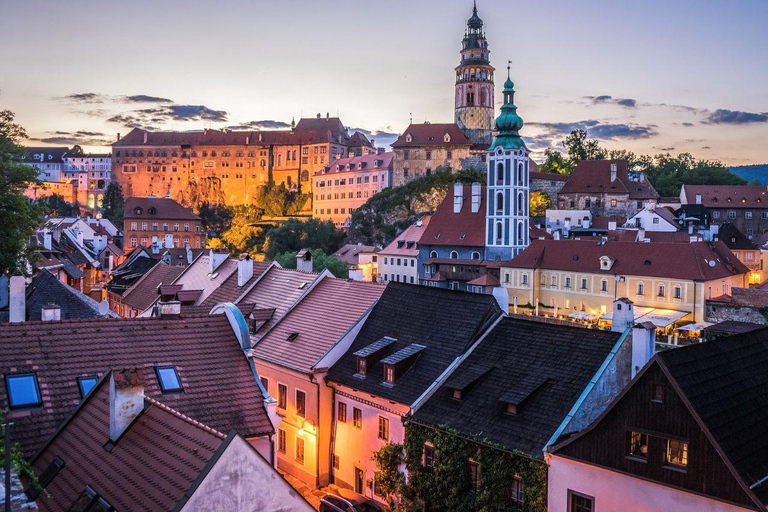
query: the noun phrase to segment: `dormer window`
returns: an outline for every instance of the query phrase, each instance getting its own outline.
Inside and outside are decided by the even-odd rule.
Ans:
[[[148,211],[148,212],[150,215],[154,215],[158,212],[157,211],[155,207],[150,207]]]
[[[384,383],[388,384],[392,384],[410,368],[423,350],[427,347],[419,344],[411,344],[402,349],[381,360],[384,367],[385,376]],[[390,368],[391,372],[386,369]]]
[[[610,270],[611,269],[614,262],[613,258],[612,258],[608,256],[604,256],[600,257],[600,269],[606,271]]]
[[[395,370],[394,366],[390,365],[384,365],[384,374],[383,378],[384,382],[392,384],[394,384],[395,380]]]
[[[141,215],[143,211],[141,207],[137,207],[134,209],[134,213],[137,215]]]
[[[385,350],[391,345],[396,342],[396,339],[388,337],[383,337],[375,342],[353,353],[356,357],[356,376],[363,379],[367,374],[368,369],[377,363],[381,358]]]
[[[406,134],[406,142],[410,143],[410,141],[411,143],[413,139],[411,135],[412,134]]]
[[[367,372],[367,363],[366,358],[362,357],[357,357],[357,373],[363,376],[365,376]]]

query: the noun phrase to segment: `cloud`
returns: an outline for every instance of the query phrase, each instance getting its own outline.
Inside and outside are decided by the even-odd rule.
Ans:
[[[58,97],[56,99],[73,102],[80,103],[103,103],[107,98],[106,96],[98,93],[89,92],[87,93],[76,93]]]
[[[228,120],[228,115],[226,111],[217,110],[201,105],[180,105],[172,104],[130,111],[114,115],[106,121],[119,124],[129,128],[154,129],[154,126],[172,121],[201,121],[224,122]]]
[[[690,122],[684,122],[679,124],[682,126],[687,127],[691,127],[695,126],[695,124]]]
[[[285,129],[290,128],[290,124],[284,122],[273,120],[258,120],[256,121],[251,121],[227,127],[228,129],[235,130],[266,130]]]
[[[174,103],[171,99],[140,94],[138,95],[131,95],[123,97],[123,101],[127,102],[146,103]]]
[[[387,148],[396,141],[400,134],[393,130],[391,126],[384,127],[386,128],[371,131],[364,128],[349,128],[349,133],[359,132],[366,136],[370,140],[374,140],[377,147]]]
[[[574,130],[583,130],[587,131],[589,137],[605,140],[626,139],[632,140],[648,138],[657,134],[655,125],[639,125],[631,123],[605,123],[595,120],[585,120],[576,122],[564,123],[526,123],[530,127],[537,127],[542,129],[544,135],[553,138],[563,137]]]
[[[706,122],[710,124],[737,124],[735,125],[758,123],[764,123],[768,122],[768,112],[760,113],[753,113],[740,111],[736,111],[724,109],[718,109],[707,117]]]
[[[591,100],[593,104],[613,104],[627,108],[637,108],[637,102],[635,99],[623,98],[614,98],[610,95],[600,95],[598,96],[585,96],[585,98]]]
[[[62,131],[56,131],[54,132],[47,132],[48,136],[35,137],[28,140],[32,141],[41,142],[49,144],[72,145],[99,146],[109,146],[113,141],[109,139],[107,134],[101,132],[81,131],[70,132]]]

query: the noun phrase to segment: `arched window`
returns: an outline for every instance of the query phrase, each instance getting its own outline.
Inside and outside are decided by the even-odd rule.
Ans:
[[[431,251],[430,254],[430,258],[438,258],[438,253],[435,251]]]
[[[525,206],[523,200],[523,194],[519,192],[517,201],[518,211],[518,215],[524,215],[525,211]]]
[[[496,234],[495,239],[496,243],[501,244],[502,242],[503,237],[502,230],[503,230],[501,221],[496,223],[495,236]]]
[[[497,172],[496,181],[497,185],[503,185],[504,181],[504,168],[503,163],[499,162],[497,165]]]
[[[301,180],[302,182],[306,182],[309,181],[309,173],[307,170],[303,170],[301,176]]]
[[[518,245],[522,245],[524,242],[523,224],[522,222],[518,222],[518,227],[517,231],[518,239]]]
[[[450,256],[451,259],[458,259],[458,252],[456,251],[451,251]]]
[[[480,260],[480,253],[477,251],[473,251],[471,257],[472,260]]]
[[[503,214],[504,204],[504,197],[502,192],[498,192],[496,196],[496,213],[499,214]]]
[[[518,167],[518,185],[524,185],[524,171],[523,164],[519,162]]]

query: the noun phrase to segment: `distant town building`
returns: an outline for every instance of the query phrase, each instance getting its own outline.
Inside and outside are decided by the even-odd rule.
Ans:
[[[393,152],[379,153],[371,153],[366,155],[339,159],[335,160],[313,176],[313,217],[320,220],[333,222],[337,227],[348,229],[352,213],[362,205],[372,196],[392,185],[393,161]]]
[[[702,205],[711,216],[711,222],[715,224],[731,223],[740,231],[749,237],[761,235],[768,230],[768,188],[764,186],[706,185],[683,185],[680,195],[680,200],[684,209],[688,205]]]
[[[201,221],[199,217],[172,199],[148,197],[128,197],[125,202],[124,211],[124,223],[123,228],[124,244],[127,249],[133,248],[138,246],[149,247],[158,241],[169,242],[164,244],[165,248],[171,245],[177,248],[183,248],[188,244],[193,248],[205,248],[205,234],[202,229]]]
[[[347,244],[343,246],[332,255],[342,262],[348,265],[349,275],[349,279],[359,281],[378,282],[378,273],[379,259],[378,254],[382,248],[375,246],[367,246],[359,243],[357,244]]]
[[[84,191],[87,198],[83,205],[91,209],[102,207],[104,193],[111,180],[111,154],[107,153],[99,154],[74,154],[66,153],[64,159],[62,173],[63,181],[76,182],[78,189],[78,196],[82,196]]]
[[[411,123],[405,131],[392,145],[394,152],[394,173],[393,182],[394,186],[401,186],[414,179],[431,175],[436,169],[449,169],[455,172],[474,166],[480,168],[483,162],[478,158],[473,158],[472,148],[473,144],[455,123],[447,124],[428,123],[420,124]]]
[[[656,204],[659,198],[658,194],[642,172],[634,176],[630,176],[626,160],[587,160],[579,162],[558,195],[558,210],[588,210],[595,216],[616,216],[631,218],[648,203]]]
[[[206,199],[219,199],[229,205],[250,204],[259,187],[271,181],[284,185],[291,190],[312,191],[312,176],[338,158],[347,158],[350,150],[350,136],[339,118],[321,117],[319,113],[317,118],[301,119],[293,129],[282,131],[255,131],[207,130],[200,132],[151,132],[136,128],[113,144],[113,178],[121,184],[126,196],[167,196],[176,199],[187,197]],[[361,152],[363,147],[369,148],[361,137],[356,137],[353,142],[355,150]]]
[[[380,283],[392,281],[413,284],[419,284],[418,274],[420,267],[418,263],[419,251],[419,245],[423,234],[430,221],[432,216],[425,216],[420,219],[400,233],[391,243],[378,253],[378,270]]]

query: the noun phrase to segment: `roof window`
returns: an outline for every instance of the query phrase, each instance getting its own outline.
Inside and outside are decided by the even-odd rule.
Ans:
[[[363,378],[367,375],[368,368],[380,360],[384,350],[397,341],[396,339],[386,336],[352,354],[356,357],[356,372],[355,376]]]
[[[161,387],[162,392],[166,393],[171,392],[181,392],[183,389],[177,370],[174,366],[158,366],[156,369],[157,376]]]
[[[384,374],[383,383],[386,385],[391,385],[410,368],[423,350],[427,347],[419,344],[409,344],[409,345],[381,360],[381,362],[384,367]]]
[[[458,400],[464,399],[469,391],[479,382],[481,378],[491,370],[491,366],[481,365],[474,365],[459,373],[455,373],[446,383],[447,388],[450,390],[452,398]]]
[[[505,412],[509,414],[518,414],[520,409],[533,393],[539,389],[548,379],[538,373],[527,375],[519,380],[500,397],[500,401],[506,405]]]
[[[301,333],[297,332],[292,332],[290,333],[289,333],[286,339],[287,341],[291,342],[295,340],[299,335]]]
[[[18,408],[35,407],[42,405],[41,395],[36,374],[32,373],[26,373],[24,374],[15,374],[6,376],[6,384],[8,395],[10,409]]]
[[[77,379],[81,397],[85,397],[95,385],[98,381],[98,376],[88,376],[80,377]]]
[[[65,462],[60,457],[56,456],[53,460],[40,475],[37,481],[32,484],[26,494],[31,501],[35,501],[46,487],[51,483],[61,469],[65,467]]]

